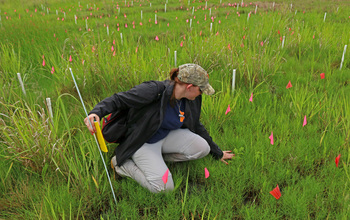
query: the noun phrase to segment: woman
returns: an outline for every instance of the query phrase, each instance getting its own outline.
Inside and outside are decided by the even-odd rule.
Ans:
[[[165,185],[162,178],[168,168],[165,161],[185,161],[198,159],[203,157],[210,153],[216,158],[227,164],[226,159],[230,159],[235,155],[230,153],[232,151],[221,151],[219,147],[215,144],[205,128],[200,122],[201,102],[202,101],[201,94],[211,95],[215,92],[209,83],[209,78],[207,73],[203,68],[196,64],[184,64],[175,69],[172,69],[170,73],[170,80],[145,82],[125,92],[121,92],[105,99],[96,105],[89,115],[84,121],[91,133],[96,131],[93,121],[95,120],[99,122],[100,118],[119,109],[129,109],[127,120],[128,130],[124,139],[115,150],[115,155],[110,162],[118,175],[130,177],[152,192],[158,192],[175,189],[171,173],[168,174],[168,180]],[[89,119],[93,127],[91,129]]]

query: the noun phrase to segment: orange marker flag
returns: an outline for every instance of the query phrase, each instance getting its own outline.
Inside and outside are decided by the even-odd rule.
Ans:
[[[208,169],[205,167],[204,171],[205,169],[205,178],[208,178],[210,174],[209,173]]]
[[[167,183],[168,179],[169,169],[167,169],[162,178],[162,179],[165,185]]]
[[[286,87],[288,89],[292,87],[291,81],[289,81]]]
[[[277,200],[281,197],[281,193],[278,184],[276,188],[274,188],[271,192],[270,190],[270,194],[276,198]]]
[[[225,115],[229,114],[227,113],[231,111],[230,106],[229,104],[226,110]]]
[[[338,165],[340,158],[341,154],[340,154],[336,157],[335,162],[337,168],[338,166]]]

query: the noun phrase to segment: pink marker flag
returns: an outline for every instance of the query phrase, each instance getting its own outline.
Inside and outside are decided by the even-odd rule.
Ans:
[[[226,110],[225,115],[229,114],[227,113],[231,111],[230,106],[229,104]]]
[[[321,73],[320,76],[321,79],[324,79],[325,77],[325,73]]]
[[[209,173],[208,169],[205,167],[204,172],[205,170],[205,178],[208,178],[210,174]]]
[[[168,179],[169,169],[167,169],[162,178],[162,179],[165,185],[167,183]]]
[[[274,144],[273,132],[271,132],[271,135],[269,137],[271,145],[275,145]]]
[[[72,62],[72,56],[70,54],[69,61],[70,62]]]
[[[304,116],[303,127],[307,124],[307,122],[306,115]]]
[[[289,81],[286,87],[288,89],[292,87],[291,81]]]
[[[336,167],[338,167],[339,159],[340,161],[341,154],[340,154],[336,157],[335,161]]]
[[[53,65],[52,68],[51,72],[53,75],[54,71],[55,71]]]
[[[45,61],[44,59],[42,65],[45,66]]]
[[[251,102],[253,102],[253,93],[251,93],[251,96],[249,100]]]

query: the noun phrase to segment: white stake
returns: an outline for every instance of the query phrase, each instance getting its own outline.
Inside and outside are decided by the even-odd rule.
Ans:
[[[206,9],[207,7],[207,2],[206,0],[205,7]]]
[[[66,13],[64,11],[64,17],[66,20]]]
[[[341,62],[340,67],[340,71],[342,68],[343,64],[346,51],[347,45],[346,46],[345,44],[344,49]]]
[[[22,90],[24,94],[25,96],[26,94],[23,82],[21,78],[21,77],[20,73],[17,73],[18,79],[20,83]]]
[[[286,36],[283,36],[282,45],[282,49],[284,47],[285,37]]]
[[[77,24],[76,14],[75,16],[74,14],[75,24]]]
[[[297,9],[295,12],[295,16],[297,13]]]
[[[192,24],[192,19],[190,19],[190,29]]]
[[[152,6],[151,2],[150,4],[150,8]]]
[[[131,1],[131,6],[133,6],[133,1]]]
[[[177,66],[177,51],[174,51],[174,62],[176,68]]]
[[[118,16],[120,13],[120,8],[118,8]]]
[[[157,14],[155,14],[155,23],[157,23]]]
[[[46,98],[46,102],[48,109],[50,118],[51,118],[52,125],[54,125],[53,120],[53,113],[51,103],[51,99],[50,98]]]
[[[166,3],[165,5],[165,14],[166,12]]]
[[[275,5],[275,2],[273,2],[273,9]]]
[[[116,205],[117,207],[117,202],[113,188],[110,178],[109,173],[106,166],[101,150],[99,146],[99,144],[95,132],[94,134],[95,141],[97,145],[97,147],[98,149],[104,166],[108,180],[111,188],[112,194]],[[71,68],[69,68],[74,82],[76,88],[80,98],[82,104],[86,115],[86,117],[88,117],[88,113],[87,112],[82,98],[78,87],[73,74]],[[92,126],[90,120],[88,120],[90,125],[91,128]]]
[[[255,13],[255,15],[257,11],[257,7],[258,7],[256,4]]]
[[[123,38],[122,33],[120,33],[121,41],[122,46],[123,44]]]
[[[141,21],[143,19],[142,10],[141,11]]]
[[[209,10],[209,16],[211,16],[211,7]]]
[[[237,11],[239,8],[239,4],[237,4]]]
[[[56,10],[56,15],[58,15],[58,10]]]
[[[247,23],[249,21],[250,13],[250,11],[247,16]]]
[[[85,20],[86,22],[86,31],[88,31],[88,26],[87,19]]]
[[[232,94],[234,92],[235,86],[235,81],[236,73],[236,69],[233,69],[232,80]]]
[[[293,7],[291,2],[291,6],[290,4],[291,8],[292,11],[292,7]]]
[[[47,14],[49,14],[49,9],[47,7]]]
[[[212,32],[212,23],[210,23],[210,32]]]
[[[109,26],[107,26],[107,34],[109,37]]]
[[[327,13],[326,11],[324,17],[324,21],[325,23]]]
[[[193,16],[194,13],[194,7],[193,5],[192,14]]]

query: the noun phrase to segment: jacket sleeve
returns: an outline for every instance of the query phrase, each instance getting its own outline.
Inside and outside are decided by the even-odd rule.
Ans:
[[[218,146],[212,139],[208,132],[204,126],[200,121],[201,107],[201,100],[202,102],[201,96],[199,96],[193,101],[188,101],[186,104],[186,112],[190,117],[185,119],[185,123],[184,126],[187,127],[193,132],[199,135],[206,140],[210,147],[210,154],[216,159],[221,159],[223,155],[222,151]],[[187,109],[187,108],[187,103],[189,107],[189,109]]]
[[[123,92],[116,93],[110,97],[106,98],[97,104],[88,114],[96,114],[101,118],[115,111],[124,109],[133,108],[137,109],[142,107],[153,102],[158,97],[159,85],[154,81],[149,81],[138,85],[127,91]]]

